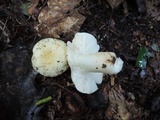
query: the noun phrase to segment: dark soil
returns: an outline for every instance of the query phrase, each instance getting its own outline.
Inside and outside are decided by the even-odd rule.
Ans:
[[[68,70],[60,76],[52,78],[48,78],[34,72],[31,65],[31,58],[33,45],[43,37],[39,37],[34,29],[33,24],[37,21],[35,16],[29,17],[17,11],[15,11],[14,6],[19,4],[20,2],[7,0],[7,1],[2,0],[0,3],[0,28],[0,104],[0,120],[116,120],[114,119],[123,120],[129,119],[138,120],[160,120],[160,114],[160,56],[159,51],[155,51],[155,56],[151,58],[147,59],[147,63],[144,77],[140,76],[141,68],[135,66],[136,60],[141,46],[145,46],[149,49],[154,42],[160,47],[160,23],[154,19],[146,15],[145,11],[138,11],[141,6],[140,4],[137,5],[135,1],[127,2],[128,6],[128,14],[124,13],[125,8],[121,5],[113,10],[105,0],[85,0],[81,3],[83,6],[83,10],[79,11],[82,14],[87,18],[81,27],[80,31],[93,34],[97,39],[102,51],[112,51],[124,60],[124,65],[122,71],[115,76],[104,76],[103,83],[99,85],[99,89],[94,93],[89,95],[80,93],[77,91],[72,83],[70,74],[72,73]],[[36,107],[34,103],[40,99],[48,97],[48,96],[52,96],[52,100],[40,106]],[[66,38],[62,38],[66,42]]]

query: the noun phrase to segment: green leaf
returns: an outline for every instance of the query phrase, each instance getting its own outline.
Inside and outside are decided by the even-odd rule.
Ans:
[[[146,47],[142,46],[139,51],[139,53],[136,60],[136,67],[145,68],[146,68],[147,60],[146,59],[148,55],[148,51]]]

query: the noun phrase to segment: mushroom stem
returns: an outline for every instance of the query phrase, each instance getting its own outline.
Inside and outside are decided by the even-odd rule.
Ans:
[[[111,52],[97,52],[99,53],[88,54],[84,55],[84,54],[79,55],[77,59],[77,63],[80,67],[80,68],[85,70],[87,72],[99,72],[112,75],[112,74],[116,74],[121,71],[123,65],[123,61],[119,58],[117,58],[115,53]]]

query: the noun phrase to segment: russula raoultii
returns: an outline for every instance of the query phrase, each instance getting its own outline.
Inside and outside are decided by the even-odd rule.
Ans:
[[[69,65],[71,69],[71,75],[73,83],[74,83],[77,90],[83,93],[85,93],[89,94],[94,92],[98,89],[97,84],[100,84],[102,81],[103,73],[106,74],[113,75],[111,74],[116,74],[121,71],[121,70],[123,66],[123,61],[119,58],[117,58],[115,53],[111,52],[98,52],[99,50],[99,46],[95,37],[92,35],[88,33],[77,33],[74,38],[72,42],[72,43],[68,41],[67,44],[67,57]]]
[[[39,73],[43,75],[43,76],[50,77],[54,77],[59,75],[66,71],[68,67],[68,65],[66,51],[67,50],[66,45],[63,41],[51,38],[45,38],[36,43],[34,47],[33,48],[33,53],[32,60],[31,58],[33,68]]]

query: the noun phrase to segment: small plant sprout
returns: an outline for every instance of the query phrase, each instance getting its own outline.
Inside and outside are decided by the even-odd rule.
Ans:
[[[67,48],[65,43],[63,41],[51,38],[45,38],[47,39],[43,39],[36,43],[34,47],[33,48],[33,53],[32,60],[31,58],[33,68],[39,73],[43,75],[43,76],[50,77],[54,77],[59,75],[66,71],[68,69],[68,65],[66,52]]]
[[[98,89],[97,84],[99,84],[102,82],[103,74],[107,74],[111,75],[116,74],[121,71],[121,70],[123,66],[123,61],[119,58],[117,58],[115,53],[111,52],[98,52],[99,50],[99,46],[95,37],[92,35],[88,33],[77,33],[74,38],[72,42],[72,43],[68,41],[67,44],[67,55],[69,65],[71,69],[71,76],[73,83],[74,83],[77,90],[83,93],[90,94],[94,92]]]
[[[52,100],[52,97],[50,96],[47,97],[39,100],[35,103],[35,106],[39,106],[48,102]]]

